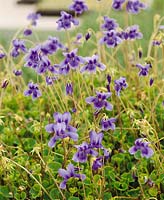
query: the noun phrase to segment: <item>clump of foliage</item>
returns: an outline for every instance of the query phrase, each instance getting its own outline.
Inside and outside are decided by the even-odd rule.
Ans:
[[[0,46],[1,81],[0,102],[0,199],[15,199],[19,200],[26,199],[66,199],[73,200],[84,199],[88,200],[97,199],[164,199],[164,117],[163,110],[164,82],[163,78],[164,50],[164,28],[162,24],[164,19],[157,14],[154,18],[154,29],[147,49],[143,49],[140,42],[145,34],[140,31],[139,26],[131,23],[131,15],[135,15],[142,10],[146,9],[146,4],[137,0],[114,0],[110,6],[117,12],[123,11],[126,17],[126,27],[120,27],[119,23],[108,14],[99,15],[98,20],[92,19],[93,23],[97,23],[98,31],[90,28],[83,33],[78,33],[74,37],[69,30],[72,26],[79,26],[77,16],[89,10],[84,1],[80,0],[74,0],[69,9],[75,12],[75,17],[63,11],[57,22],[59,30],[63,30],[67,39],[65,43],[55,36],[49,36],[46,41],[40,42],[34,30],[41,15],[33,13],[28,15],[29,26],[15,34],[8,51]],[[97,4],[102,5],[100,0]]]

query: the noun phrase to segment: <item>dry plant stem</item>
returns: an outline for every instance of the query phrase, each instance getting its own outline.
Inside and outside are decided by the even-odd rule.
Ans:
[[[67,108],[67,104],[64,102],[64,100],[63,100],[64,98],[62,98],[63,97],[62,84],[59,83],[58,79],[56,81],[57,82],[58,89],[55,90],[58,96],[59,99],[60,99],[60,102],[61,102],[64,109],[68,110],[68,108]],[[60,94],[59,94],[58,89],[60,90]],[[55,89],[55,88],[54,89]]]
[[[70,35],[67,29],[65,30],[67,38],[68,46],[69,51],[71,51],[71,44]]]
[[[40,186],[50,199],[51,200],[53,200],[47,191],[39,181],[34,177],[30,171],[29,171],[24,167],[11,159],[7,158],[8,162],[11,162],[15,165],[19,167],[25,171],[27,172],[27,175],[28,173],[31,177],[32,178],[34,179],[36,183]]]

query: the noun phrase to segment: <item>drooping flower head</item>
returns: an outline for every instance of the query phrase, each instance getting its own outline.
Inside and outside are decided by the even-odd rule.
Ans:
[[[115,30],[118,26],[118,24],[117,24],[115,19],[109,18],[108,16],[104,16],[104,24],[102,24],[101,28],[106,31],[108,31]]]
[[[32,30],[28,28],[26,29],[25,29],[23,33],[25,36],[29,36],[32,35]]]
[[[64,11],[61,11],[61,16],[56,23],[58,24],[58,30],[63,29],[61,28],[66,29],[67,29],[71,28],[71,24],[72,22],[75,26],[79,24],[79,22],[76,18],[75,20],[72,15]]]
[[[69,164],[67,167],[67,170],[63,169],[60,168],[58,171],[60,176],[63,177],[64,180],[60,183],[60,187],[61,189],[65,189],[66,188],[66,184],[69,179],[72,178],[78,178],[82,180],[82,181],[87,177],[83,174],[80,174],[76,173],[76,169],[73,164]]]
[[[25,96],[29,96],[32,95],[32,98],[33,100],[41,96],[41,93],[37,84],[35,84],[32,82],[31,81],[28,85],[28,89],[26,90],[25,90],[24,94]]]
[[[106,86],[106,87],[109,93],[110,92],[111,92],[110,86],[111,82],[111,77],[108,73],[107,78],[107,82],[108,82]]]
[[[37,25],[37,21],[41,15],[38,13],[30,13],[27,17],[27,18],[31,23],[31,25],[36,26]]]
[[[128,12],[134,14],[138,14],[141,8],[142,9],[146,9],[146,5],[138,0],[128,0],[127,5],[126,3],[126,8]]]
[[[101,122],[102,130],[104,131],[108,131],[109,129],[114,130],[115,130],[115,126],[116,118],[111,118],[109,119],[102,119]]]
[[[120,96],[120,92],[124,89],[128,87],[128,85],[126,81],[126,78],[124,77],[120,77],[120,78],[114,81],[115,85],[115,89],[117,96]]]
[[[150,78],[149,85],[152,86],[154,82],[154,79],[152,78]]]
[[[85,40],[88,41],[90,39],[91,35],[89,32],[85,35]]]
[[[135,145],[133,146],[129,149],[129,153],[133,155],[138,151],[142,152],[141,153],[142,158],[143,157],[150,158],[154,153],[153,149],[150,147],[149,146],[150,143],[145,141],[144,142],[144,138],[140,138],[135,141]]]
[[[50,140],[48,144],[50,148],[54,147],[57,140],[62,139],[68,137],[75,141],[79,140],[78,139],[77,129],[72,126],[69,124],[71,120],[71,114],[68,112],[63,113],[65,114],[58,113],[54,113],[53,118],[54,116],[55,122],[55,123],[48,124],[45,128],[47,132],[52,133],[53,133],[53,137]]]
[[[88,10],[88,8],[86,4],[85,4],[83,0],[73,0],[74,2],[69,8],[70,10],[75,12],[77,14],[81,14],[86,11]]]
[[[113,109],[113,105],[108,102],[107,100],[111,95],[111,93],[109,92],[106,93],[102,92],[96,92],[96,96],[91,96],[86,98],[86,102],[89,104],[93,104],[95,109],[98,110],[102,110],[100,109],[105,108],[107,110],[111,111]]]
[[[12,41],[13,47],[11,52],[11,56],[14,57],[15,57],[19,56],[20,52],[26,53],[27,51],[24,40],[18,39],[16,39]]]
[[[104,71],[106,68],[106,66],[102,63],[97,60],[99,59],[98,55],[94,55],[91,57],[86,57],[84,58],[86,63],[81,69],[80,72],[82,73],[86,71],[88,71],[88,73],[96,73],[96,68],[101,69],[99,70]]]
[[[65,88],[66,92],[66,95],[72,95],[73,91],[73,87],[72,83],[67,83],[66,86],[66,90]]]
[[[151,64],[142,65],[140,64],[136,64],[136,67],[140,69],[139,76],[147,76],[150,68],[152,67]]]
[[[113,48],[115,47],[122,42],[122,40],[118,33],[114,30],[112,30],[110,31],[104,32],[104,36],[100,39],[100,44],[106,44],[108,48]]]

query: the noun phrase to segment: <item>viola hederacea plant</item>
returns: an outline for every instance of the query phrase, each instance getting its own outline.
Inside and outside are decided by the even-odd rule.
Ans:
[[[81,14],[86,11],[88,10],[88,8],[84,1],[82,0],[74,0],[72,6],[71,4],[69,8],[72,12],[73,11],[77,14]]]
[[[8,37],[8,31],[2,38],[3,45],[0,44],[0,80],[1,84],[0,99],[0,199],[51,199],[75,200],[88,199],[164,199],[163,191],[164,185],[163,177],[164,173],[163,159],[164,145],[163,141],[164,101],[163,67],[164,61],[164,30],[162,11],[158,10],[158,15],[153,16],[156,0],[151,9],[147,6],[146,0],[124,0],[96,1],[92,2],[81,0],[72,0],[65,10],[60,10],[58,19],[54,23],[56,30],[43,32],[34,31],[36,27],[40,28],[42,18],[39,12],[27,15],[27,25],[14,34],[10,43]],[[163,1],[159,0],[161,9]]]
[[[77,171],[73,164],[69,164],[67,167],[67,170],[63,169],[59,169],[58,172],[61,177],[63,177],[64,180],[60,183],[60,187],[61,189],[65,189],[66,188],[66,184],[69,179],[72,178],[76,178],[82,180],[82,181],[85,180],[86,176],[83,174],[79,174],[75,172]]]
[[[58,24],[58,30],[63,29],[67,30],[65,29],[69,29],[71,28],[71,24],[75,25],[76,27],[79,23],[80,22],[76,19],[70,14],[64,11],[61,11],[61,16],[56,23]]]
[[[62,139],[68,137],[75,141],[79,140],[78,139],[77,129],[69,124],[71,120],[71,114],[68,112],[63,113],[65,114],[58,113],[54,113],[53,116],[55,120],[55,123],[53,123],[46,125],[45,130],[46,128],[46,131],[53,134],[53,136],[50,140],[48,144],[51,148],[54,147],[57,140]]]
[[[98,110],[102,110],[100,109],[105,108],[107,110],[111,111],[113,109],[113,105],[106,100],[112,95],[110,92],[103,93],[105,92],[96,92],[96,96],[91,96],[86,98],[86,102],[89,104],[93,104],[95,109]]]
[[[141,153],[142,158],[143,157],[150,158],[152,155],[153,157],[154,152],[152,148],[149,146],[151,144],[148,142],[144,141],[144,138],[140,138],[135,141],[135,145],[133,146],[129,149],[129,153],[133,155],[134,154],[138,151],[142,152]]]

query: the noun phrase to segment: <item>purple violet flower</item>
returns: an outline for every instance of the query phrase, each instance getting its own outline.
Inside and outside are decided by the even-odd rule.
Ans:
[[[49,54],[51,55],[57,51],[57,50],[61,48],[61,49],[65,47],[64,46],[62,43],[61,44],[58,38],[49,36],[48,40],[44,43],[41,45],[41,50],[44,55],[48,55]]]
[[[61,189],[65,189],[66,188],[66,184],[69,179],[72,178],[78,178],[82,180],[82,181],[85,180],[86,176],[83,174],[79,174],[75,173],[76,169],[73,164],[69,164],[67,167],[67,170],[63,169],[60,168],[58,171],[59,175],[65,179],[60,183],[60,187]]]
[[[36,26],[37,25],[37,21],[41,15],[37,13],[30,13],[27,17],[28,21],[29,19],[31,23],[31,25]]]
[[[102,110],[100,109],[105,108],[107,110],[111,111],[113,109],[113,105],[108,102],[107,100],[111,95],[111,93],[109,92],[105,93],[101,92],[96,92],[96,96],[91,96],[86,98],[86,102],[89,104],[93,104],[95,109],[98,110]]]
[[[115,130],[115,126],[116,118],[111,118],[109,119],[102,119],[101,122],[102,130],[104,131],[108,131],[109,129],[114,130]]]
[[[72,15],[64,11],[61,11],[61,16],[56,23],[58,24],[58,30],[63,29],[61,28],[66,29],[67,29],[71,28],[71,24],[72,22],[75,26],[79,24],[79,22],[76,18],[75,20]]]
[[[83,66],[80,71],[82,73],[86,71],[88,71],[90,73],[96,73],[96,70],[97,66],[101,71],[103,71],[107,68],[106,67],[102,62],[101,64],[98,60],[98,57],[99,59],[98,55],[94,55],[91,57],[86,57],[84,58],[86,62],[86,65]]]
[[[101,132],[97,134],[96,132],[92,130],[91,132],[90,130],[90,142],[89,146],[92,148],[102,148],[103,146],[102,145],[103,133],[101,133]]]
[[[28,28],[24,30],[23,34],[26,36],[28,36],[32,34],[32,30]]]
[[[112,31],[104,32],[104,34],[103,38],[100,39],[100,44],[104,44],[104,43],[106,44],[108,48],[113,48],[115,47],[122,42],[122,40],[118,33],[114,30],[110,30]]]
[[[104,24],[102,24],[101,28],[106,31],[108,31],[115,30],[118,26],[118,24],[117,24],[115,19],[109,18],[108,16],[104,16]]]
[[[2,58],[6,57],[6,55],[0,48],[0,59],[4,59]]]
[[[163,42],[157,40],[153,40],[152,45],[155,46],[161,46],[159,45]]]
[[[145,142],[144,139],[145,138],[140,138],[135,141],[135,145],[130,148],[129,151],[130,154],[133,155],[139,150],[141,152],[141,156],[143,157],[150,158],[154,153],[154,151],[149,146],[150,143],[149,142]]]
[[[80,145],[75,145],[75,146],[78,150],[74,155],[72,159],[73,161],[82,163],[87,162],[87,156],[90,155],[95,156],[95,158],[98,154],[98,152],[90,148],[90,144],[89,146],[88,143],[84,142]]]
[[[73,0],[74,2],[69,8],[70,10],[75,12],[77,14],[82,14],[83,12],[88,10],[87,4],[86,6],[83,0]]]
[[[39,45],[38,45],[35,47],[30,49],[27,54],[25,58],[25,67],[31,67],[36,70],[37,73],[40,74],[45,73],[48,69],[50,72],[52,68],[50,64],[50,61],[47,56],[42,54],[41,50],[41,46]]]
[[[136,64],[136,68],[137,67],[140,69],[139,76],[147,76],[150,68],[151,68],[151,64],[142,65],[140,64]]]
[[[128,0],[127,5],[126,3],[126,8],[128,12],[134,14],[138,14],[141,8],[142,9],[146,9],[146,5],[138,0]]]
[[[58,113],[54,113],[54,115],[53,116],[56,122],[55,123],[47,124],[45,128],[47,132],[52,133],[54,134],[52,138],[50,140],[48,144],[48,146],[52,148],[54,147],[56,142],[58,139],[62,139],[68,137],[75,141],[79,140],[78,139],[77,129],[70,125],[69,124],[71,120],[71,114],[68,112],[63,113],[65,114]]]
[[[132,25],[134,26],[130,26],[122,33],[125,40],[129,39],[128,40],[142,39],[143,38],[143,34],[140,32],[139,31],[139,26],[137,25]]]
[[[126,78],[124,77],[120,77],[120,78],[114,81],[115,85],[115,89],[117,96],[120,96],[120,92],[124,89],[128,87],[128,85],[126,81]]]
[[[31,81],[28,85],[28,87],[29,89],[24,92],[25,97],[26,96],[28,96],[32,95],[32,98],[33,100],[41,96],[41,93],[39,89],[37,84],[35,84],[32,82]]]
[[[15,70],[17,69],[13,70],[13,72],[15,75],[16,76],[21,76],[22,74],[22,70]]]
[[[112,7],[113,9],[117,10],[121,10],[122,8],[122,4],[126,1],[124,0],[113,0]]]
[[[92,167],[92,170],[97,170],[103,166],[103,156],[101,156],[97,158],[93,161]]]
[[[54,77],[46,76],[46,81],[47,85],[52,85],[53,84],[56,79],[57,81],[57,77]]]
[[[73,87],[72,83],[67,83],[66,86],[66,90],[65,88],[66,92],[66,95],[72,95],[73,93]]]
[[[16,57],[19,56],[21,50],[24,54],[25,53],[27,52],[27,49],[26,49],[24,40],[18,39],[16,39],[12,41],[13,47],[12,52],[11,50],[11,55],[12,57]]]

